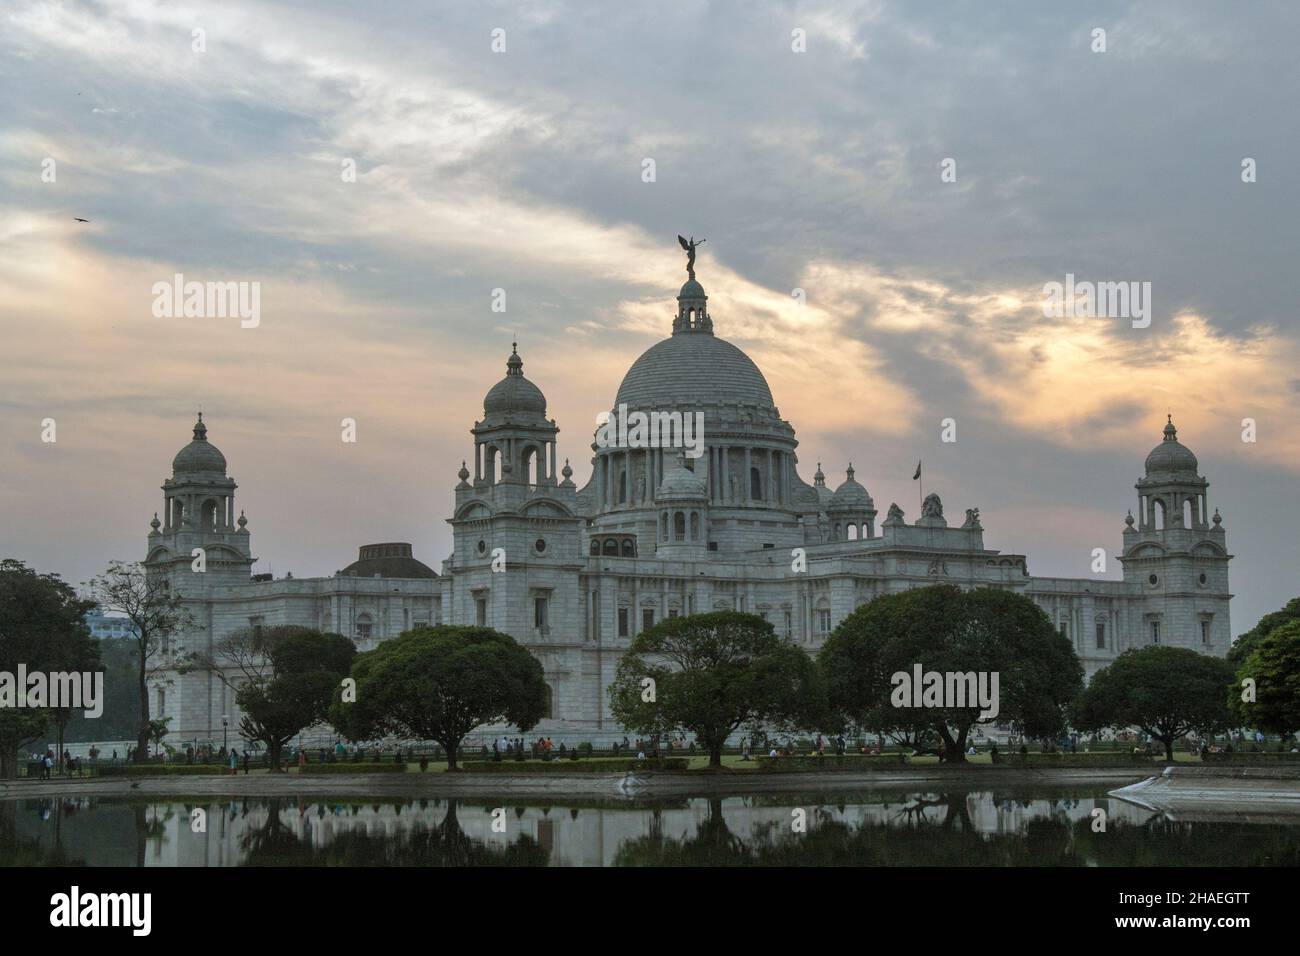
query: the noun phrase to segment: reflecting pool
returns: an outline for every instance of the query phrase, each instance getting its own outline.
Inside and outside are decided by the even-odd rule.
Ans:
[[[768,866],[1042,865],[1047,866],[1300,865],[1300,817],[1234,816],[1177,820],[1106,796],[1106,785],[1075,787],[933,790],[916,787],[831,793],[682,798],[627,801],[558,796],[551,803],[517,797],[458,799],[362,798],[135,798],[80,797],[0,801],[0,865],[174,866]]]

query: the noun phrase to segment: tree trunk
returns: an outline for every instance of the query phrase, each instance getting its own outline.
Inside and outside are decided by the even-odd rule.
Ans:
[[[448,770],[453,771],[458,769],[457,764],[457,754],[459,741],[452,741],[450,742],[443,742],[443,746],[447,753],[448,765]]]
[[[957,740],[953,739],[946,725],[940,725],[939,730],[941,739],[943,743],[943,750],[941,756],[941,763],[965,763],[964,745],[967,729],[963,729]]]
[[[1173,746],[1173,737],[1165,738],[1160,741],[1164,744],[1166,755],[1166,759],[1169,763],[1174,761]]]
[[[722,744],[715,744],[710,746],[709,755],[709,762],[708,766],[711,768],[722,768]]]
[[[281,764],[282,742],[277,739],[272,739],[268,741],[268,760],[270,772],[277,772],[281,770]],[[229,754],[228,752],[225,759],[229,760]]]
[[[17,752],[19,745],[15,742],[11,742],[8,738],[0,739],[0,779],[16,779],[18,775],[19,759]]]
[[[147,671],[146,636],[145,632],[141,631],[138,643],[140,648],[138,681],[140,696],[140,723],[134,757],[134,763],[145,763],[148,753],[150,733],[150,716],[146,675]]]

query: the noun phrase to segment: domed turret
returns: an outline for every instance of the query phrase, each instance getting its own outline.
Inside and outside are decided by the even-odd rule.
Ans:
[[[873,501],[865,487],[855,480],[853,467],[850,463],[846,472],[846,479],[836,490],[832,496],[828,506],[828,511],[843,511],[874,507]]]
[[[833,492],[827,487],[824,473],[819,461],[814,476],[814,486],[820,505],[824,509],[828,506],[833,496]]]
[[[523,362],[517,352],[517,346],[512,343],[512,353],[507,361],[507,375],[491,388],[484,399],[484,413],[488,417],[516,414],[545,418],[547,406],[545,396],[537,386],[522,375]]]
[[[660,484],[655,497],[657,501],[705,500],[708,496],[706,481],[684,465],[683,456],[678,454],[676,467],[669,469]]]
[[[833,540],[851,540],[874,537],[874,520],[877,513],[873,500],[865,488],[854,477],[854,467],[850,464],[846,471],[846,479],[836,490],[825,507],[831,522],[831,535]]]
[[[207,440],[207,430],[200,412],[193,430],[193,440],[174,456],[172,467],[174,475],[195,474],[211,474],[224,476],[228,465],[225,456]]]
[[[1170,415],[1164,429],[1162,442],[1153,449],[1146,458],[1145,467],[1148,476],[1161,475],[1177,475],[1195,478],[1198,474],[1199,464],[1196,456],[1177,440],[1177,432]]]
[[[657,553],[665,557],[702,557],[706,550],[708,537],[707,528],[708,486],[703,477],[686,467],[684,455],[679,452],[674,463],[668,466],[655,494],[655,501],[660,507]]]

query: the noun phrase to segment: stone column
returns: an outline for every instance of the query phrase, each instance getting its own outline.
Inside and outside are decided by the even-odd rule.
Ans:
[[[741,487],[741,500],[747,502],[751,500],[751,493],[752,489],[751,480],[751,474],[752,462],[751,449],[747,444],[744,450],[744,462]]]

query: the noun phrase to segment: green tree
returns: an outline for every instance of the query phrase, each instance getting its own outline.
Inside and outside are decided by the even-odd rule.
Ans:
[[[1160,645],[1151,645],[1123,652],[1112,663],[1095,674],[1076,706],[1074,722],[1079,729],[1091,733],[1107,727],[1117,729],[1136,727],[1164,745],[1167,760],[1173,761],[1173,743],[1191,731],[1209,735],[1225,730],[1233,723],[1223,691],[1233,679],[1233,668],[1226,660],[1208,656],[1191,649]]]
[[[710,767],[721,767],[721,749],[729,736],[744,724],[804,725],[821,719],[823,694],[815,665],[803,650],[776,635],[770,623],[757,615],[724,611],[665,619],[636,636],[619,662],[609,693],[612,712],[624,727],[637,733],[654,734],[690,731],[708,752]]]
[[[136,652],[131,639],[118,637],[98,640],[98,646],[104,678],[104,693],[103,714],[97,719],[87,718],[80,712],[74,712],[66,732],[66,740],[86,742],[120,740],[135,735],[140,706],[139,691],[136,681]]]
[[[1253,650],[1237,669],[1237,684],[1229,688],[1229,704],[1233,714],[1241,724],[1288,737],[1300,729],[1300,618],[1280,625],[1255,645]],[[1242,682],[1249,678],[1255,681],[1255,701],[1242,701]]]
[[[302,730],[327,719],[333,695],[349,672],[357,653],[353,642],[343,635],[292,625],[237,630],[218,641],[211,653],[197,656],[185,669],[210,672],[234,690],[236,703],[241,711],[239,727],[242,737],[265,744],[271,771],[280,771],[283,747]]]
[[[1239,636],[1227,653],[1226,658],[1235,666],[1240,666],[1262,641],[1266,637],[1278,628],[1287,623],[1300,620],[1300,597],[1294,597],[1280,610],[1264,615],[1254,628]]]
[[[880,596],[852,612],[829,637],[817,660],[826,680],[830,707],[858,726],[879,728],[901,739],[924,741],[926,726],[943,742],[939,753],[944,762],[964,762],[970,728],[983,720],[980,706],[931,706],[920,708],[893,705],[896,674],[914,675],[917,664],[924,673],[989,675],[998,674],[997,718],[1014,721],[1031,737],[1053,737],[1067,727],[1067,708],[1082,688],[1083,669],[1071,645],[1052,626],[1046,614],[1030,598],[997,588],[965,590],[949,585],[938,585]]]
[[[114,561],[104,574],[92,580],[91,587],[98,604],[106,610],[121,613],[134,624],[134,634],[129,638],[135,650],[135,678],[139,695],[139,710],[134,761],[140,764],[147,759],[151,732],[148,684],[151,679],[162,679],[167,667],[183,664],[186,658],[172,644],[173,639],[194,625],[191,616],[184,605],[182,594],[172,590],[166,577],[149,571],[142,564]]]
[[[357,657],[350,672],[356,683],[354,703],[343,700],[341,689],[335,692],[329,720],[351,740],[368,740],[386,736],[437,741],[448,754],[448,769],[455,771],[460,743],[476,726],[503,722],[527,732],[545,715],[547,692],[542,664],[511,637],[486,627],[444,625],[411,629]]]
[[[55,574],[39,574],[20,561],[8,559],[0,561],[0,671],[16,677],[20,663],[29,672],[51,672],[70,669],[64,664],[89,661],[88,649],[91,640],[84,616],[94,603],[79,599],[73,589]],[[19,749],[46,731],[52,715],[51,710],[0,706],[0,779],[17,777]]]

